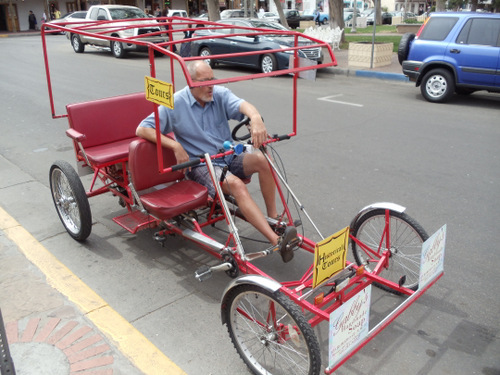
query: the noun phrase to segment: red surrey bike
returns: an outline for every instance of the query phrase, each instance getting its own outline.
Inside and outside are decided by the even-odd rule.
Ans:
[[[132,233],[153,228],[155,240],[164,241],[171,235],[186,238],[219,260],[218,265],[201,267],[194,276],[201,281],[208,279],[213,272],[224,271],[232,279],[222,296],[221,317],[240,356],[255,374],[318,374],[322,368],[320,345],[312,328],[323,322],[329,322],[329,359],[324,373],[331,374],[395,319],[443,275],[445,226],[430,238],[422,227],[405,212],[405,207],[392,203],[375,203],[362,208],[354,217],[349,226],[330,236],[324,237],[293,192],[273,156],[274,144],[297,135],[297,87],[299,76],[307,71],[337,65],[331,47],[324,42],[293,31],[280,31],[282,35],[295,40],[287,50],[291,59],[288,68],[205,82],[193,82],[187,72],[186,62],[198,59],[220,61],[228,54],[181,57],[173,52],[173,45],[214,38],[275,34],[276,30],[242,27],[229,29],[225,33],[196,36],[188,40],[176,38],[176,34],[194,30],[193,20],[175,17],[143,20],[140,25],[98,22],[79,25],[43,24],[42,38],[50,100],[53,118],[68,117],[69,128],[66,132],[74,144],[78,173],[67,161],[57,161],[50,167],[50,188],[57,213],[70,236],[82,242],[91,234],[92,224],[89,198],[106,192],[118,198],[126,212],[112,220]],[[313,255],[314,261],[304,274],[292,281],[278,281],[256,266],[254,261],[274,255],[274,247],[256,251],[245,251],[238,229],[244,218],[233,198],[223,194],[212,164],[213,159],[246,151],[250,146],[245,144],[248,134],[240,135],[248,121],[241,122],[233,130],[234,143],[214,155],[207,154],[178,166],[172,152],[135,136],[135,130],[140,121],[150,113],[158,110],[158,102],[170,98],[169,85],[156,81],[155,54],[170,57],[172,86],[174,65],[180,66],[190,87],[234,82],[279,75],[291,75],[293,82],[293,128],[291,133],[271,136],[258,151],[264,154],[274,175],[282,209],[278,218],[268,218],[269,223],[278,234],[288,226],[300,226],[302,222],[293,216],[289,199],[322,239],[318,243],[298,233],[298,242],[289,245]],[[155,90],[67,105],[65,115],[56,115],[53,96],[45,35],[61,31],[68,33],[73,41],[75,35],[97,35],[111,43],[136,43],[148,50],[151,76],[146,78],[146,87],[154,83]],[[368,327],[371,284],[402,297],[402,303],[374,327]],[[210,198],[205,187],[185,178],[183,169],[205,163],[216,191],[215,199]],[[154,30],[147,35],[168,35],[167,41],[156,44],[146,41],[137,33],[126,39],[119,38],[109,31],[110,27],[128,29],[149,27]],[[305,48],[320,48],[328,58],[313,66],[301,59]],[[221,222],[229,228],[222,242],[210,235],[208,229]],[[283,51],[263,50],[239,53],[239,57],[254,55],[268,56]],[[220,23],[196,21],[209,31],[228,28]],[[89,171],[93,177],[89,188],[85,189],[79,177]],[[346,260],[348,248],[356,262]],[[161,126],[157,123],[157,138]],[[155,99],[156,89],[161,91]]]

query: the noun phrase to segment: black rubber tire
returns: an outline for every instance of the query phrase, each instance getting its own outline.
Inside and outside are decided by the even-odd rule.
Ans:
[[[453,76],[448,70],[440,68],[431,70],[424,75],[420,85],[421,93],[427,101],[435,103],[443,103],[449,100],[453,95],[455,91],[455,84]]]
[[[71,43],[73,48],[76,53],[83,53],[85,48],[85,45],[82,43],[78,34],[73,34],[71,37]]]
[[[211,50],[207,47],[202,47],[199,52],[199,56],[208,56],[212,55],[212,54]],[[215,60],[213,59],[206,59],[205,62],[208,63],[211,68],[214,68],[215,66]]]
[[[126,51],[123,47],[123,44],[120,42],[115,41],[111,41],[110,43],[110,47],[114,57],[119,58],[124,58],[126,55]]]
[[[70,236],[78,241],[83,241],[90,235],[92,227],[92,220],[90,207],[85,190],[78,175],[72,166],[65,161],[57,161],[51,166],[49,176],[51,193],[55,207],[60,219]]]
[[[390,240],[390,247],[392,254],[389,267],[381,272],[380,276],[388,280],[398,284],[402,277],[406,275],[406,280],[403,284],[404,287],[417,291],[418,286],[422,245],[428,238],[426,231],[413,219],[405,213],[401,213],[391,210],[389,213],[390,228],[389,226]],[[382,238],[385,225],[385,209],[376,209],[366,213],[359,218],[351,229],[351,234],[365,245],[369,246],[375,253],[381,254],[387,247],[385,239]],[[365,266],[365,270],[369,272],[373,271],[370,264],[366,265],[368,260],[373,266],[378,259],[365,251],[358,246],[355,241],[351,240],[351,246],[353,255],[357,264]],[[373,284],[382,289],[397,294],[400,294],[393,289],[377,283]],[[383,248],[379,251],[377,250],[379,245]]]
[[[318,341],[310,325],[296,304],[279,291],[272,293],[256,285],[245,284],[237,287],[230,291],[227,297],[224,312],[228,330],[231,340],[240,356],[254,374],[259,375],[267,374],[280,375],[298,374],[309,375],[319,375],[321,367],[321,356]],[[276,313],[274,321],[265,318],[271,316],[269,311],[272,307]],[[244,316],[240,311],[246,311]]]
[[[407,60],[408,54],[409,54],[410,44],[415,38],[415,34],[413,33],[405,33],[401,38],[398,48],[398,60],[401,65],[403,61]]]
[[[259,64],[260,68],[260,69],[262,73],[269,73],[277,69],[277,65],[276,58],[274,55],[270,54],[266,54],[261,57]]]

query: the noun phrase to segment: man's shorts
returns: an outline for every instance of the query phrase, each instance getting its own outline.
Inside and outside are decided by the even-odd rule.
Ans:
[[[217,182],[219,182],[223,172],[224,165],[228,166],[228,171],[226,172],[226,176],[231,174],[241,179],[249,179],[251,176],[244,175],[243,164],[244,154],[236,155],[232,154],[227,156],[223,159],[214,160],[214,167],[217,178]],[[216,191],[209,173],[209,171],[206,165],[202,165],[193,168],[185,174],[188,178],[206,187],[210,196],[215,198]]]

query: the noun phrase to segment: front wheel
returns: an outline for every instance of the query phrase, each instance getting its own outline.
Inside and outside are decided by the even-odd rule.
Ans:
[[[126,51],[125,51],[121,42],[113,41],[111,41],[111,45],[110,47],[113,54],[116,58],[122,58],[126,55]]]
[[[76,240],[83,241],[91,234],[92,223],[90,207],[85,190],[78,175],[71,165],[64,161],[57,161],[50,167],[50,187],[54,204],[60,219],[68,233]]]
[[[422,245],[424,241],[428,239],[427,233],[416,221],[406,214],[384,209],[376,209],[365,214],[356,222],[351,230],[351,234],[359,243],[351,239],[351,245],[354,258],[358,265],[364,265],[367,272],[372,272],[384,251],[389,250],[391,254],[388,268],[384,268],[379,275],[384,278],[397,284],[402,280],[405,280],[402,286],[416,291],[418,286]],[[378,287],[393,293],[398,294],[395,290],[378,283],[373,284]]]
[[[455,85],[454,80],[452,74],[448,70],[444,69],[435,69],[428,72],[424,77],[421,84],[421,92],[425,99],[430,102],[441,103],[445,102],[449,100],[453,94],[455,90]]]
[[[255,375],[269,374],[276,375],[316,375],[320,373],[321,361],[319,344],[313,330],[300,310],[291,300],[279,291],[273,293],[255,285],[242,285],[229,292],[226,307],[224,312],[230,337],[240,356]]]

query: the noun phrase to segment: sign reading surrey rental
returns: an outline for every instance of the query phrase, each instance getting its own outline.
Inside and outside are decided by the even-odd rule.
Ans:
[[[172,109],[174,108],[173,95],[173,85],[169,83],[150,77],[145,76],[145,94],[147,100],[157,104],[165,106]]]

